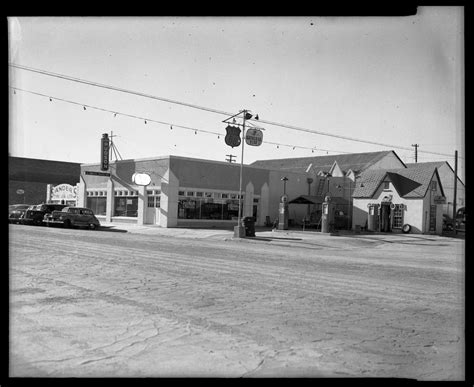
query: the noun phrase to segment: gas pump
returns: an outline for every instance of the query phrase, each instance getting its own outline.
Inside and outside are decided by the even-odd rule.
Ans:
[[[281,230],[288,230],[288,212],[289,214],[288,207],[288,196],[285,194],[281,196],[279,206],[279,214],[278,229]]]
[[[380,205],[375,203],[370,203],[366,206],[368,206],[368,215],[367,230],[370,231],[378,231],[378,227],[379,227],[378,223],[379,213],[379,209]]]
[[[325,200],[322,204],[321,230],[321,232],[325,233],[332,232],[331,227],[334,221],[334,217],[333,204],[332,205],[330,196],[325,196]]]

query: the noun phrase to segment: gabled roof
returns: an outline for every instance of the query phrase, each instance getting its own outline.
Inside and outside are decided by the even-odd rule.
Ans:
[[[454,175],[455,172],[451,166],[448,161],[436,161],[434,162],[412,163],[406,163],[407,168],[411,168],[419,166],[420,164],[425,165],[430,165],[435,167],[438,168],[438,169],[446,164]],[[458,176],[457,180],[463,184],[464,187],[464,183]]]
[[[312,170],[318,172],[319,170],[328,171],[330,170],[336,160],[341,170],[346,171],[350,169],[357,171],[362,171],[389,154],[394,152],[390,150],[388,151],[344,154],[297,158],[289,158],[265,160],[258,160],[249,165],[260,168],[276,170],[284,170],[300,172],[305,172],[310,164],[312,164]]]
[[[365,171],[357,181],[356,187],[352,196],[358,198],[371,198],[379,187],[382,182],[386,179],[390,180],[401,197],[408,198],[423,198],[426,194],[434,174],[437,175],[441,192],[444,194],[438,174],[436,166],[432,165],[428,165],[420,163],[415,167],[399,169]]]

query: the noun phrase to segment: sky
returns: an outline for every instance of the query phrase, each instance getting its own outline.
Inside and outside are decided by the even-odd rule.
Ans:
[[[241,163],[241,147],[230,148],[225,142],[225,119],[244,110],[272,124],[250,120],[247,125],[263,128],[263,145],[244,147],[244,164],[250,164],[255,160],[394,150],[404,162],[414,162],[415,148],[411,145],[418,144],[418,162],[446,160],[454,167],[454,151],[458,150],[459,176],[464,174],[464,52],[463,7],[419,7],[416,15],[403,17],[20,17],[9,17],[9,152],[11,156],[86,163],[100,162],[100,139],[103,133],[114,134],[113,141],[122,159],[136,159],[172,155],[223,161],[231,154]],[[376,142],[387,146],[365,143],[360,141]]]

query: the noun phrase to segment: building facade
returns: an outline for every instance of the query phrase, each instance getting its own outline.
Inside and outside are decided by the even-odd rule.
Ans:
[[[443,225],[443,204],[446,199],[440,177],[436,167],[421,164],[416,167],[391,170],[367,171],[360,177],[353,195],[353,227],[370,228],[370,216],[374,217],[376,224],[371,231],[401,232],[404,225],[409,225],[412,233],[426,233],[441,234]]]
[[[445,161],[439,162],[411,163],[406,164],[407,168],[415,168],[420,165],[432,166],[437,168],[439,177],[441,182],[446,199],[446,203],[442,205],[443,210],[443,214],[447,215],[452,218],[453,216],[454,190],[454,179],[455,173],[449,163]],[[465,186],[462,180],[457,176],[456,189],[456,208],[458,209],[466,206],[465,193]]]
[[[110,177],[90,174],[100,172],[100,164],[82,164],[80,181],[78,191],[78,206],[90,207],[98,217],[108,222],[127,222],[139,224],[155,224],[164,227],[182,227],[189,226],[206,227],[235,225],[238,217],[239,207],[240,165],[222,162],[173,156],[111,162],[109,166]],[[284,189],[281,179],[287,177],[286,193],[290,196],[296,196],[307,189],[307,173],[275,171],[247,166],[243,166],[242,180],[241,215],[255,217],[257,226],[267,224],[278,217],[278,204]],[[148,186],[138,186],[132,180],[134,173],[147,173],[152,179]],[[303,218],[306,210],[295,208],[290,217]]]

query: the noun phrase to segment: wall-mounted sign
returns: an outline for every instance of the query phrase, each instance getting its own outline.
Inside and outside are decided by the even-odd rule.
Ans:
[[[89,171],[88,171],[83,172],[87,175],[104,176],[110,177],[110,173],[109,172],[105,172]]]
[[[241,142],[240,136],[240,132],[241,132],[240,128],[233,126],[229,125],[226,127],[226,131],[225,142],[228,146],[235,147],[239,146]]]
[[[433,199],[435,204],[446,204],[446,197],[439,195],[435,195]]]
[[[255,146],[259,146],[262,144],[263,138],[263,132],[258,128],[251,128],[247,130],[246,137],[246,142],[248,145]]]
[[[145,173],[139,173],[137,172],[132,175],[132,181],[136,184],[140,186],[146,186],[150,184],[151,182],[151,178],[149,174]]]
[[[77,194],[77,188],[78,187],[67,184],[59,184],[61,185],[54,186],[51,190],[51,200],[76,200]]]
[[[26,192],[22,189],[17,189],[16,192],[18,195],[22,195]]]

